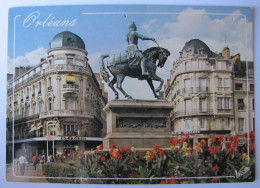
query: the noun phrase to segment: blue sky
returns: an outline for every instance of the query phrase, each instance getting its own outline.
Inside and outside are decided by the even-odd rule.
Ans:
[[[8,72],[10,72],[12,65],[18,66],[23,65],[34,65],[38,64],[41,58],[46,56],[46,52],[49,47],[49,43],[55,35],[63,31],[68,30],[76,34],[82,38],[85,43],[88,54],[89,62],[94,72],[99,72],[98,58],[101,54],[108,53],[117,53],[125,51],[127,44],[125,40],[129,23],[135,21],[139,32],[144,35],[155,38],[161,46],[170,50],[171,54],[164,68],[158,70],[158,75],[165,79],[169,78],[172,66],[172,62],[178,58],[179,54],[186,42],[194,38],[199,38],[209,46],[212,51],[219,53],[227,45],[231,48],[231,55],[241,53],[241,59],[253,60],[253,33],[252,12],[250,8],[234,7],[230,7],[178,6],[124,6],[120,5],[114,6],[95,6],[61,6],[13,8],[9,10],[8,51]],[[43,22],[49,17],[48,21],[66,20],[75,21],[74,26],[62,26],[58,27],[50,26],[36,26],[37,21]],[[144,91],[149,89],[146,84],[134,80],[128,79],[124,82],[130,86],[143,85],[143,92],[136,98],[148,98],[153,99],[153,96]],[[157,46],[153,42],[147,41],[139,41],[139,47],[142,51],[151,46]],[[15,58],[13,53],[14,49],[13,43],[14,35],[14,18],[18,15],[22,15],[16,18],[15,49]],[[40,16],[34,19],[31,17],[32,25],[25,24],[26,20],[31,14]],[[135,92],[133,89],[130,94]]]

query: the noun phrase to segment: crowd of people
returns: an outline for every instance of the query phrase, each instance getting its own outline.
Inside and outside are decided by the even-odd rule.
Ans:
[[[33,166],[34,171],[35,170],[36,170],[38,164],[42,165],[43,164],[46,162],[48,162],[52,162],[51,157],[53,155],[49,155],[47,158],[47,161],[46,160],[46,158],[44,154],[40,154],[37,156],[34,154],[31,159],[32,160],[29,160],[26,154],[21,153],[19,156],[20,157],[16,157],[13,162],[14,168],[14,173],[18,175],[24,176],[25,175],[25,171],[29,169],[29,166],[31,162]]]

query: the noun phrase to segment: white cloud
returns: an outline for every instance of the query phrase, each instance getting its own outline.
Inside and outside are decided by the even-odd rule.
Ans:
[[[42,58],[46,58],[47,56],[47,49],[42,48],[44,47],[39,47],[39,48],[33,51],[29,52],[26,53],[25,56],[19,56],[14,59],[10,59],[12,58],[8,57],[8,73],[12,73],[14,68],[14,67],[23,66],[34,66],[40,63],[40,59]]]
[[[150,34],[155,37],[160,45],[170,50],[172,54],[172,59],[178,59],[179,55],[179,51],[181,51],[185,44],[185,43],[194,38],[200,39],[206,43],[210,48],[214,52],[220,53],[225,46],[225,44],[229,46],[232,54],[241,53],[241,57],[253,60],[253,52],[252,48],[253,44],[253,27],[252,22],[245,24],[245,19],[240,11],[235,11],[231,14],[224,16],[214,15],[214,18],[210,17],[210,15],[203,9],[195,9],[189,8],[177,15],[177,21],[173,22],[167,22],[161,27],[159,31],[154,28],[154,33]],[[146,30],[147,31],[153,30],[147,26],[153,27],[151,24],[147,24]],[[246,45],[246,39],[247,41],[247,48]],[[224,42],[226,37],[226,43]]]

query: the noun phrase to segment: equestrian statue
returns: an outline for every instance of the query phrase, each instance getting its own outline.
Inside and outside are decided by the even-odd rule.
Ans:
[[[112,55],[106,54],[101,55],[100,60],[100,72],[102,76],[104,81],[109,84],[109,86],[115,94],[115,99],[117,100],[119,96],[117,91],[114,87],[114,84],[117,83],[116,88],[121,91],[124,96],[129,99],[133,98],[123,90],[122,85],[125,77],[127,76],[141,80],[146,80],[153,92],[155,98],[159,98],[157,94],[161,89],[164,83],[163,79],[156,75],[156,71],[157,67],[163,67],[170,53],[167,49],[161,48],[155,40],[154,38],[150,38],[142,35],[137,32],[137,27],[133,21],[129,26],[129,31],[126,37],[128,44],[126,52]],[[148,49],[143,52],[139,50],[138,46],[138,39],[147,40],[151,40],[155,42],[159,47],[153,47]],[[104,62],[104,58],[108,58],[107,67],[113,76],[113,78],[110,82],[109,78],[110,76],[105,67]],[[152,82],[153,80],[161,82],[160,83],[159,87],[155,90]]]

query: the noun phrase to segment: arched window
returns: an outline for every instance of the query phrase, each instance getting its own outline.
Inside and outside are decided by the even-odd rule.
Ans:
[[[51,112],[52,108],[52,98],[49,98],[48,101],[48,110],[50,110]]]

